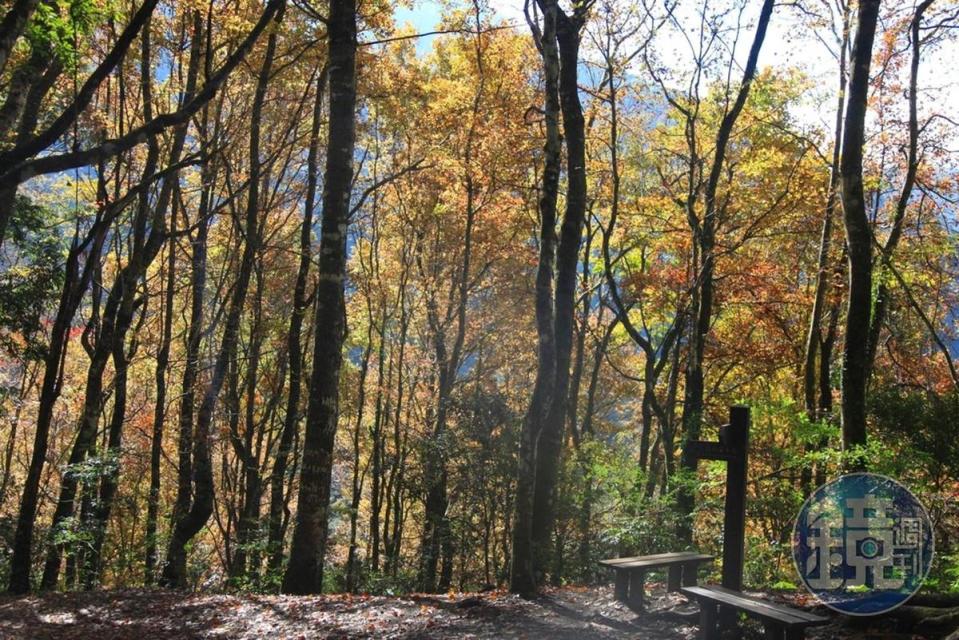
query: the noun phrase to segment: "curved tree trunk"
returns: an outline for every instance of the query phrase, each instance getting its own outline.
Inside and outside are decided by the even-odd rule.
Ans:
[[[705,409],[703,361],[707,339],[713,319],[713,304],[715,280],[715,243],[720,211],[717,195],[728,146],[735,124],[745,105],[757,67],[759,53],[762,48],[774,6],[773,0],[764,0],[736,99],[723,117],[715,138],[715,149],[703,198],[703,214],[694,227],[694,242],[698,251],[701,266],[695,276],[690,341],[686,364],[683,412],[684,440],[695,440],[699,438]],[[687,515],[692,513],[693,497],[688,491],[683,491],[676,497],[680,513]],[[688,544],[692,539],[692,523],[684,519],[680,524],[679,536]]]
[[[165,288],[162,311],[162,327],[159,347],[156,358],[155,379],[156,388],[150,456],[150,482],[145,539],[146,545],[144,564],[144,581],[148,586],[154,582],[158,557],[157,534],[160,504],[161,474],[161,464],[163,449],[164,422],[166,418],[167,384],[166,370],[169,364],[172,334],[174,300],[176,256],[176,243],[170,242],[167,247],[168,252],[164,284]],[[171,230],[175,232],[176,226],[175,214],[171,224]]]
[[[920,30],[922,16],[934,0],[925,0],[916,7],[910,27],[911,54],[908,96],[908,141],[906,171],[901,191],[897,201],[888,238],[880,250],[879,258],[882,263],[890,261],[902,236],[906,212],[916,181],[919,164],[918,144],[919,128],[917,106],[918,78],[922,35]],[[890,304],[891,291],[885,279],[881,277],[876,288],[876,296],[868,334],[868,340],[865,373],[867,385],[872,374],[880,337]]]

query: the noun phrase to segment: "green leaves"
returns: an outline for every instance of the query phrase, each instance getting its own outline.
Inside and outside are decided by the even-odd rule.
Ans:
[[[63,269],[62,265],[65,243],[56,228],[47,226],[47,211],[23,196],[17,196],[9,231],[12,242],[5,243],[0,261],[5,268],[0,273],[0,348],[24,360],[37,360],[44,356],[46,345],[43,321],[46,312],[52,304],[63,283]]]
[[[46,50],[49,54],[57,57],[67,69],[74,69],[79,63],[81,44],[80,40],[92,32],[94,26],[101,22],[106,17],[107,10],[92,0],[57,0],[50,2],[40,2],[26,31],[26,37],[32,48]]]

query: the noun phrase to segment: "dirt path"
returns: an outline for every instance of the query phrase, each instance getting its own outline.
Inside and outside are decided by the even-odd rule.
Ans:
[[[567,588],[552,591],[532,602],[501,592],[442,596],[416,595],[401,597],[339,595],[312,597],[237,595],[195,595],[143,590],[58,594],[20,598],[0,597],[0,639],[108,640],[201,639],[224,638],[250,640],[262,638],[279,639],[477,639],[612,640],[625,639],[664,640],[691,640],[697,635],[695,607],[674,594],[655,593],[649,613],[639,616],[614,600],[609,588]],[[853,634],[836,624],[809,632],[812,640],[832,638],[920,638],[914,635],[859,630]],[[761,637],[748,629],[745,638]]]

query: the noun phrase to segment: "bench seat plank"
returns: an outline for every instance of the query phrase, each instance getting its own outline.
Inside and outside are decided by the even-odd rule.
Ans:
[[[715,556],[693,552],[683,553],[657,554],[657,555],[601,560],[600,564],[613,569],[632,569],[662,567],[692,563],[705,563],[713,560]]]
[[[695,551],[682,551],[680,552],[670,552],[655,554],[650,554],[641,556],[627,557],[623,557],[611,559],[601,560],[600,563],[613,563],[647,559],[668,559],[680,557],[703,555]]]
[[[804,627],[824,625],[830,623],[830,619],[782,605],[775,604],[731,590],[718,586],[688,586],[680,590],[683,594],[698,601],[707,601],[711,603],[728,606],[744,612],[762,621],[787,627]]]

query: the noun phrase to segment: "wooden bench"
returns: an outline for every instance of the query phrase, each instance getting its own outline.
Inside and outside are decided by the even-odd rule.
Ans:
[[[667,587],[669,591],[678,591],[683,585],[687,586],[696,585],[699,565],[713,560],[714,556],[692,552],[675,552],[661,554],[603,560],[600,564],[615,571],[615,595],[617,599],[628,604],[632,609],[642,609],[643,605],[645,577],[648,570],[663,568],[668,569],[668,580]]]
[[[764,624],[765,637],[769,640],[800,640],[804,638],[806,628],[828,624],[830,619],[786,606],[776,604],[719,586],[684,586],[680,591],[689,598],[697,601],[700,608],[700,637],[704,640],[711,640],[719,638],[719,620],[717,608],[729,609],[742,612],[751,617],[759,620]]]

